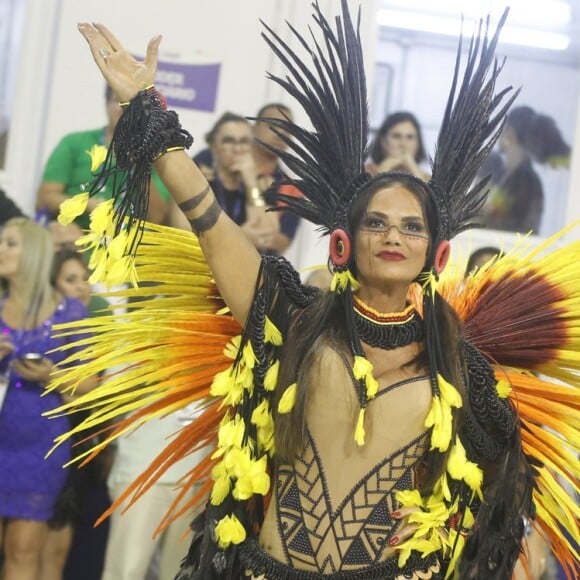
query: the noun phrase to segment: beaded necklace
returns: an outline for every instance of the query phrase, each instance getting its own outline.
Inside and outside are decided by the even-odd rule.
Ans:
[[[353,304],[355,324],[359,338],[368,345],[389,350],[404,346],[423,340],[423,321],[414,306],[410,305],[401,312],[395,313],[381,313],[364,304],[357,296],[353,296]]]

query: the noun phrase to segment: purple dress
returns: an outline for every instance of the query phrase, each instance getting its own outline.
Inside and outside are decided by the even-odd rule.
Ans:
[[[42,416],[44,412],[55,408],[62,403],[62,396],[55,391],[43,396],[44,390],[41,384],[23,379],[10,371],[7,392],[0,410],[0,518],[17,518],[46,521],[51,518],[56,500],[67,479],[67,472],[63,465],[70,459],[71,449],[68,443],[58,447],[49,457],[45,458],[56,437],[70,430],[68,417],[49,418]],[[0,332],[11,338],[16,349],[14,353],[0,361],[0,374],[6,373],[10,359],[26,352],[39,352],[55,363],[64,360],[73,351],[59,352],[48,352],[53,349],[73,341],[76,337],[56,338],[52,336],[52,325],[86,318],[88,314],[83,304],[76,300],[65,298],[57,307],[53,315],[39,327],[31,330],[16,330],[6,325],[1,316],[1,302],[0,307]]]

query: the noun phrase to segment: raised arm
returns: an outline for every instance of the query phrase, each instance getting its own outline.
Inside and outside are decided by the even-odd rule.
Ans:
[[[201,246],[222,296],[236,318],[243,324],[251,306],[260,263],[260,255],[241,229],[223,212],[206,179],[184,150],[167,152],[156,160],[155,168],[174,199],[189,220],[193,232],[199,236]],[[99,24],[80,23],[79,30],[87,41],[94,59],[105,79],[122,102],[127,102],[134,98],[139,92],[152,84],[157,66],[157,55],[161,37],[157,36],[150,41],[144,61],[138,61],[123,48],[121,44],[107,28]]]
[[[185,151],[168,152],[156,161],[155,167],[176,202],[189,221],[192,230],[199,238],[200,244],[215,279],[221,295],[238,321],[244,324],[252,303],[260,262],[260,255],[254,246],[240,227],[228,217],[219,204],[206,179]]]

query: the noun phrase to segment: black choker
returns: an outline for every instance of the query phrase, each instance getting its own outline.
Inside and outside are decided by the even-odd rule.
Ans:
[[[408,345],[423,340],[423,321],[413,306],[407,307],[404,311],[397,313],[382,314],[365,305],[361,300],[354,296],[353,301],[355,323],[357,332],[361,341],[371,346],[386,349],[393,349]]]

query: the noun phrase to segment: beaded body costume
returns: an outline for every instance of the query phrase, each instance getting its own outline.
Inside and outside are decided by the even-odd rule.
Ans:
[[[196,401],[204,407],[201,417],[183,429],[119,501],[138,498],[165,468],[189,452],[209,444],[216,450],[190,473],[176,499],[176,511],[191,482],[205,481],[194,503],[210,498],[203,514],[192,525],[194,537],[179,580],[226,578],[293,579],[508,578],[518,556],[526,519],[534,522],[573,578],[577,570],[578,508],[561,483],[578,490],[578,386],[580,321],[577,242],[543,256],[540,250],[505,256],[465,281],[453,272],[443,276],[451,237],[468,227],[485,200],[486,180],[474,183],[475,175],[496,141],[512,97],[494,87],[501,68],[493,61],[499,30],[490,38],[483,26],[472,40],[463,77],[459,74],[461,49],[428,184],[408,174],[392,173],[371,177],[364,172],[368,126],[360,39],[344,3],[334,31],[315,3],[313,16],[323,41],[309,43],[293,30],[312,62],[307,65],[267,26],[265,40],[290,71],[288,78],[274,78],[305,108],[314,129],[310,132],[288,121],[272,119],[269,124],[288,143],[289,151],[276,151],[297,177],[291,181],[305,197],[272,196],[330,235],[331,293],[302,285],[298,275],[284,258],[263,256],[252,309],[243,330],[224,309],[194,235],[142,222],[148,171],[157,155],[189,142],[172,114],[167,120],[168,136],[145,160],[135,145],[168,114],[154,90],[143,91],[128,104],[112,147],[132,177],[106,211],[113,222],[96,217],[85,241],[95,246],[99,276],[117,282],[120,274],[146,284],[116,294],[156,299],[130,303],[122,324],[114,315],[88,321],[97,338],[86,346],[85,363],[68,371],[54,386],[123,362],[126,370],[108,378],[99,388],[54,412],[90,410],[92,416],[75,428],[74,434],[139,408],[128,418],[117,421],[103,446],[134,425]],[[357,200],[395,182],[425,197],[431,240],[427,261],[404,312],[383,314],[372,310],[357,298],[356,264],[351,251]],[[303,417],[301,447],[291,459],[281,456],[281,428],[294,417]],[[416,529],[408,539],[394,542],[404,523],[396,514],[404,508]],[[441,340],[455,313],[464,325],[452,343]],[[111,150],[96,183],[116,167]],[[370,363],[371,349],[383,353],[384,369]]]

